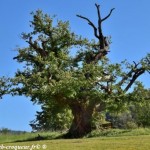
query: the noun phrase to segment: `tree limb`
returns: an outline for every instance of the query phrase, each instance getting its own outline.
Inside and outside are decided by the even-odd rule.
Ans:
[[[115,8],[113,8],[109,11],[111,12],[105,17],[100,21],[102,22],[109,18],[112,12]]]
[[[33,44],[32,39],[32,37],[29,38],[29,41],[25,41],[30,44],[29,45],[33,48],[35,48],[33,49],[43,57],[47,56],[47,55],[46,51],[38,46],[36,40]],[[46,43],[42,43],[42,45],[44,44]]]
[[[128,91],[130,87],[131,87],[138,77],[147,71],[149,74],[150,72],[150,60],[149,56],[150,56],[149,54],[147,57],[142,59],[139,63],[137,63],[134,61],[133,60],[133,65],[131,66],[131,70],[127,73],[117,85],[118,86],[121,88],[121,85],[122,87],[124,83],[126,83],[126,86],[123,91],[126,92]],[[126,82],[127,80],[128,82],[127,84]]]
[[[137,63],[133,61],[134,65],[134,66],[122,79],[118,84],[119,87],[120,85],[120,88],[123,84],[128,78],[132,77],[132,75],[135,71],[136,69],[137,71],[137,68],[139,64],[140,63]]]
[[[145,69],[141,68],[137,70],[132,77],[132,78],[129,83],[124,90],[124,92],[127,92],[132,85],[139,76],[145,72]]]
[[[89,22],[87,23],[92,26],[94,30],[94,33],[95,37],[99,39],[99,35],[97,33],[97,29],[95,25],[87,18],[80,15],[76,15],[76,16],[85,20]]]
[[[100,5],[96,4],[95,5],[97,9],[98,17],[98,23],[99,37],[100,39],[98,40],[101,40],[101,44],[102,42],[103,38],[102,40],[103,37],[101,25],[101,20],[100,9]]]
[[[88,60],[88,63],[91,62],[95,61],[96,62],[106,55],[107,55],[109,47],[107,40],[107,37],[103,36],[102,29],[102,24],[100,24],[104,21],[108,18],[109,18],[111,14],[114,9],[115,8],[111,9],[110,13],[105,17],[106,18],[101,19],[100,9],[100,5],[96,4],[95,5],[97,9],[98,19],[98,27],[96,27],[92,21],[86,17],[79,15],[76,16],[87,21],[90,26],[92,26],[92,27],[94,30],[94,34],[97,39],[98,39],[99,43],[99,48],[97,49],[96,47],[97,53],[96,51],[95,56],[94,60],[92,55],[91,59],[92,58],[89,62]]]
[[[109,94],[111,94],[112,90],[109,84],[108,83],[107,81],[107,86],[104,85],[99,83],[100,82],[96,82],[96,84],[98,84],[101,88],[103,90]]]

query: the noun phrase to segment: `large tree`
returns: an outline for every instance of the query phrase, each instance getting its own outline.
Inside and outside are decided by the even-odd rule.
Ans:
[[[100,9],[100,5],[95,4],[98,16],[98,25],[96,26],[89,18],[79,15],[76,16],[86,21],[94,31],[95,40],[90,40],[81,37],[70,31],[69,22],[55,21],[55,18],[43,13],[39,10],[34,13],[32,13],[33,17],[31,24],[33,31],[29,33],[23,33],[22,38],[26,41],[27,45],[26,47],[18,49],[18,54],[14,59],[23,64],[24,68],[17,71],[15,76],[12,80],[14,86],[11,90],[13,94],[29,96],[33,102],[46,105],[50,105],[54,103],[63,107],[69,107],[73,115],[72,123],[68,132],[64,137],[71,138],[77,138],[82,137],[92,131],[92,116],[95,109],[102,111],[113,106],[116,109],[124,105],[124,95],[134,83],[138,77],[150,69],[150,56],[149,54],[137,63],[130,64],[125,61],[121,62],[122,63],[111,64],[107,56],[109,51],[110,39],[108,36],[103,35],[102,28],[102,23],[110,17],[114,9],[111,9],[109,13],[105,17],[101,17]],[[71,53],[72,50],[76,51],[76,56]]]

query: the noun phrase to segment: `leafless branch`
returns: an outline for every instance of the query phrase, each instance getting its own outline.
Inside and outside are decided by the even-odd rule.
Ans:
[[[94,30],[94,34],[99,40],[99,37],[97,33],[97,29],[95,25],[87,18],[80,15],[76,15],[76,16],[85,20],[89,22],[87,23],[92,26]]]
[[[109,18],[112,13],[112,11],[116,8],[112,8],[110,11],[110,12],[106,17],[101,20],[102,22]]]
[[[97,9],[98,19],[98,26],[99,34],[99,38],[101,38],[103,37],[101,25],[101,20],[100,9],[100,5],[96,4],[95,5]],[[104,39],[100,39],[102,40]]]
[[[102,22],[106,20],[106,19],[110,17],[111,14],[114,9],[115,8],[111,9],[110,13],[105,17],[106,18],[101,19],[100,9],[100,5],[96,4],[95,5],[97,10],[98,18],[98,27],[96,27],[92,21],[86,17],[79,15],[76,16],[87,21],[90,26],[92,26],[92,27],[94,30],[94,34],[97,39],[98,39],[99,43],[99,48],[96,48],[97,52],[96,54],[95,52],[95,59],[92,59],[91,61],[87,61],[90,62],[94,61],[96,62],[106,55],[107,55],[109,47],[109,46],[107,42],[107,37],[103,36],[102,27]],[[93,58],[92,56],[91,58]]]

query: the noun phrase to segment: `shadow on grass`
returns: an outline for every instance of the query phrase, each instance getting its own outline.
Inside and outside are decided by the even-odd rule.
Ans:
[[[60,135],[56,136],[57,137],[46,135],[48,136],[41,136],[39,133],[37,136],[25,139],[13,141],[13,143],[18,142],[25,142],[36,141],[49,140],[64,139],[62,137],[64,136]]]
[[[48,135],[44,135],[41,133],[42,134],[38,133],[35,133],[35,135],[32,135],[27,137],[23,139],[24,138],[20,139],[22,138],[14,140],[13,140],[10,142],[4,142],[6,143],[10,143],[25,142],[35,141],[50,140],[65,139],[69,139],[71,138],[67,138],[65,137],[66,133],[66,132],[64,133],[54,134]],[[116,130],[112,129],[110,130],[95,130],[90,133],[86,136],[84,137],[86,138],[101,137],[116,137],[121,136],[132,135],[130,134],[131,130]]]

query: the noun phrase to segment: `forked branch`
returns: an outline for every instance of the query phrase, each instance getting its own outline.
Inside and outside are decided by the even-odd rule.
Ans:
[[[124,92],[127,92],[129,89],[133,84],[137,78],[145,72],[145,69],[143,68],[139,68],[141,69],[137,69],[134,73],[130,81],[126,87],[125,86]]]
[[[87,21],[89,25],[93,28],[95,37],[98,39],[99,46],[98,53],[96,53],[94,61],[96,61],[100,60],[103,56],[107,55],[109,47],[108,45],[107,38],[107,37],[103,35],[102,28],[102,22],[109,18],[111,16],[112,12],[114,9],[114,8],[110,10],[110,12],[107,16],[102,19],[101,17],[100,10],[100,5],[96,4],[95,5],[97,9],[98,19],[98,26],[97,28],[95,24],[94,26],[94,24],[89,18],[79,15],[76,16]],[[92,59],[91,62],[93,61]]]
[[[77,15],[77,17],[79,17],[89,22],[87,23],[90,25],[91,25],[94,30],[94,33],[95,37],[99,39],[99,36],[98,35],[96,26],[87,18],[80,15]]]
[[[147,71],[149,72],[149,68],[147,67],[149,64],[148,65],[149,61],[147,61],[143,62],[143,60],[147,60],[149,58],[145,58],[147,59],[144,59],[139,63],[137,63],[133,61],[134,64],[131,69],[121,80],[117,85],[121,88],[121,85],[122,87],[124,83],[127,83],[123,91],[126,92],[128,91],[130,87],[131,87],[138,77]]]

